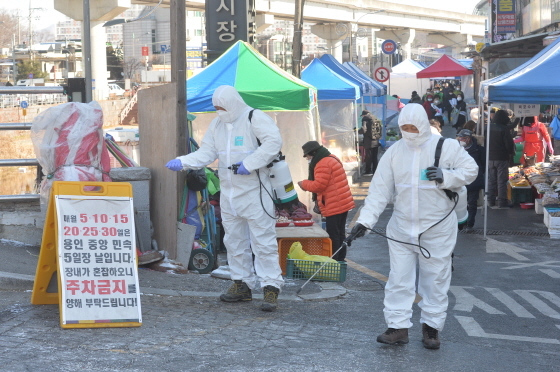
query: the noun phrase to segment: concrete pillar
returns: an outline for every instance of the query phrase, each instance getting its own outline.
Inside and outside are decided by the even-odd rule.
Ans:
[[[108,95],[107,78],[106,33],[104,28],[102,27],[104,22],[111,20],[129,8],[131,5],[131,0],[90,0],[91,36],[90,44],[91,48],[92,74],[92,87],[94,87],[92,96],[94,100],[101,100],[106,99]],[[82,1],[70,0],[54,0],[54,6],[56,10],[77,21],[83,21],[83,6]]]
[[[91,21],[91,50],[92,72],[92,81],[93,79],[92,87],[96,87],[93,89],[92,96],[93,100],[102,100],[107,99],[109,94],[108,90],[107,73],[106,41],[106,33],[103,27],[104,21]]]
[[[413,42],[415,38],[415,29],[398,29],[394,30],[384,30],[376,31],[376,37],[387,40],[388,39],[392,40],[398,43],[400,43],[403,54],[403,60],[412,57],[411,47]]]
[[[311,32],[314,34],[327,41],[327,52],[333,55],[338,61],[342,63],[342,41],[351,34],[347,28],[348,27],[341,27],[335,23],[331,23],[323,24],[322,23],[311,26]]]

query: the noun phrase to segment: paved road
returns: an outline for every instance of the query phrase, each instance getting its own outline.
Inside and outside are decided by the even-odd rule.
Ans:
[[[560,265],[558,241],[548,238],[541,217],[533,212],[515,208],[510,210],[489,210],[489,228],[500,235],[490,235],[486,242],[480,234],[459,234],[456,250],[448,316],[440,350],[427,350],[422,347],[418,309],[416,305],[408,346],[391,346],[375,343],[376,336],[386,329],[382,311],[384,281],[389,272],[387,244],[383,238],[371,234],[354,242],[349,252],[350,266],[344,296],[324,301],[283,300],[277,313],[264,313],[259,310],[260,300],[256,299],[251,303],[221,304],[215,297],[142,295],[143,326],[136,328],[64,330],[59,327],[58,307],[53,305],[34,306],[29,304],[30,291],[0,289],[0,358],[2,371],[151,371],[155,370],[186,371],[467,371],[479,370],[500,371],[557,371],[560,365]],[[198,285],[216,290],[226,285],[207,276],[194,277],[186,275],[180,279],[158,273],[161,285],[183,286],[182,290],[197,290]],[[369,184],[366,177],[353,189],[358,201],[365,196]],[[376,227],[384,228],[391,211],[389,207]],[[24,254],[32,254],[34,250],[21,248]],[[475,228],[480,228],[483,220],[479,217]]]

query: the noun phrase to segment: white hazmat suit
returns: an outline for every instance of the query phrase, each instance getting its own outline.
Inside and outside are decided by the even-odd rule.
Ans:
[[[219,116],[213,120],[203,138],[200,148],[194,153],[178,157],[184,168],[199,169],[204,167],[218,159],[221,194],[220,202],[222,221],[225,232],[224,242],[227,248],[228,260],[232,280],[242,280],[253,290],[256,283],[255,271],[261,282],[261,287],[269,285],[280,288],[283,283],[279,261],[275,225],[273,201],[269,195],[271,188],[267,166],[278,154],[282,146],[282,139],[278,128],[273,120],[263,112],[255,110],[249,122],[249,114],[252,108],[246,104],[233,86],[220,86],[215,91],[213,98],[213,105],[222,107],[228,111],[218,111]],[[228,167],[241,161],[250,174],[246,175],[234,174]],[[255,254],[254,266],[251,252]],[[261,189],[261,183],[268,191]],[[257,138],[262,145],[258,147]],[[256,172],[260,172],[260,181]]]
[[[450,213],[455,203],[448,198],[442,189],[457,189],[474,181],[477,175],[478,165],[456,140],[446,140],[443,145],[439,166],[443,171],[443,184],[428,180],[424,175],[426,168],[434,165],[436,146],[440,135],[432,134],[425,110],[418,104],[407,104],[399,115],[399,126],[412,123],[420,132],[416,134],[403,132],[403,138],[390,147],[380,160],[377,170],[371,182],[368,195],[357,222],[372,229],[388,203],[394,201],[394,210],[387,227],[387,236],[407,243],[420,244],[430,252],[432,258],[426,259],[417,247],[388,240],[390,259],[390,275],[385,289],[384,314],[389,328],[402,329],[411,327],[412,308],[415,297],[416,266],[418,261],[419,267],[418,292],[422,299],[419,305],[422,310],[420,322],[441,331],[445,321],[448,302],[448,293],[451,277],[451,255],[455,246],[458,228],[456,213]]]

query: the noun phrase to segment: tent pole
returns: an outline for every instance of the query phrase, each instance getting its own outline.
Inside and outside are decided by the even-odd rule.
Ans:
[[[485,194],[484,205],[484,232],[483,236],[484,240],[487,240],[487,234],[488,206],[489,184],[489,154],[490,132],[490,120],[491,102],[488,102],[487,124],[486,143],[486,160],[485,183],[485,191],[484,196]],[[484,120],[481,121],[484,122]]]
[[[358,177],[361,177],[361,166],[362,160],[359,146],[359,142],[358,121],[358,111],[357,113],[358,106],[356,101],[355,100],[353,104],[354,108],[354,112],[353,116],[354,116],[355,138],[355,144],[357,159],[358,167]]]

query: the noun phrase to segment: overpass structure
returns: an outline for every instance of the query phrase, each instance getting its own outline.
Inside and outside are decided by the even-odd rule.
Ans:
[[[333,54],[340,59],[342,54],[342,46],[335,47],[336,42],[347,37],[352,32],[361,27],[366,27],[376,29],[376,37],[382,39],[391,39],[401,44],[406,58],[411,57],[411,46],[418,32],[427,33],[427,43],[439,44],[454,48],[454,52],[458,52],[465,48],[475,40],[483,39],[484,35],[486,17],[419,6],[413,6],[396,3],[390,1],[370,0],[306,0],[304,8],[304,22],[309,23],[316,23],[316,27],[312,27],[312,32],[327,41],[329,47],[333,49]],[[289,20],[293,20],[295,9],[294,0],[255,0],[258,31],[273,24],[275,18]],[[205,10],[205,0],[186,0],[187,10]],[[157,0],[131,0],[132,3],[154,6],[160,1]],[[161,6],[169,6],[170,0],[163,0]]]

